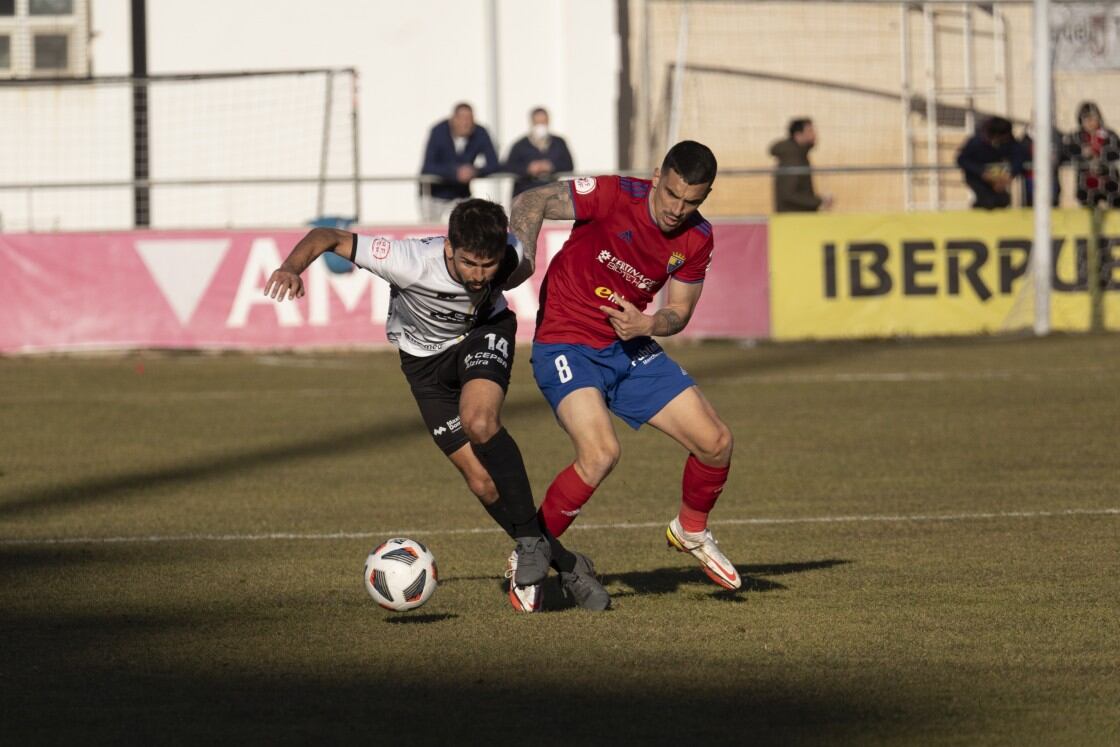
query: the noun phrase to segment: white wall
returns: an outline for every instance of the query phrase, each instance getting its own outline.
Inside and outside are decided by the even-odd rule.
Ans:
[[[580,171],[608,172],[617,168],[617,83],[619,55],[614,0],[498,0],[500,115],[495,119],[490,70],[490,0],[412,0],[408,2],[337,0],[309,3],[304,0],[148,0],[148,68],[151,74],[303,67],[356,67],[360,74],[361,169],[364,176],[417,174],[428,130],[461,99],[474,104],[477,121],[499,132],[498,147],[502,157],[527,128],[529,110],[540,104],[551,110],[554,130],[567,138]],[[92,56],[95,76],[130,73],[129,0],[92,0]],[[410,222],[417,219],[415,186],[363,187],[362,222]],[[499,199],[505,195],[489,181],[474,190]]]

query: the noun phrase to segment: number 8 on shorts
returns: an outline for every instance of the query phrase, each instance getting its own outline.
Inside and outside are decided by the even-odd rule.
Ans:
[[[560,355],[555,359],[555,363],[560,383],[567,383],[574,377],[568,363],[566,355]]]

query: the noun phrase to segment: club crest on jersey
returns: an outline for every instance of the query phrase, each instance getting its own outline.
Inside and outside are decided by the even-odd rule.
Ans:
[[[595,177],[579,177],[574,180],[574,186],[575,190],[578,194],[585,195],[593,191],[596,187],[597,183]]]
[[[373,257],[378,260],[383,260],[389,256],[391,247],[391,243],[390,240],[382,237],[378,237],[373,240],[371,250]]]
[[[667,273],[672,273],[679,269],[685,263],[685,257],[683,253],[674,251],[668,261],[666,268]]]

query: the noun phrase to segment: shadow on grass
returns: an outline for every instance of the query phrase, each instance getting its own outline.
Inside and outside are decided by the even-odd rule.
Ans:
[[[749,592],[764,592],[787,589],[786,585],[758,577],[763,576],[778,576],[830,568],[854,562],[846,559],[825,559],[825,560],[741,566],[739,570],[742,581],[741,589],[729,590],[717,586],[697,567],[677,567],[619,573],[602,574],[600,580],[614,599],[647,595],[667,594],[679,591],[686,585],[699,584],[709,587],[713,598],[731,602],[745,601],[741,596]],[[567,610],[576,607],[575,602],[565,596],[557,576],[552,574],[546,583],[542,610],[546,612]],[[497,587],[503,595],[508,589],[508,579],[497,577]],[[495,579],[494,575],[473,577],[461,577],[454,580],[480,580]]]
[[[615,574],[605,574],[602,580],[610,589],[621,585],[629,589],[621,591],[612,590],[612,599],[647,594],[663,594],[675,592],[686,584],[702,583],[712,587],[712,596],[729,601],[743,601],[740,596],[749,592],[764,592],[787,589],[785,585],[758,576],[778,576],[824,569],[853,562],[841,559],[827,559],[822,560],[775,564],[740,566],[738,570],[742,579],[742,587],[736,590],[723,589],[715,585],[698,566],[664,568]]]
[[[929,715],[921,695],[882,670],[855,677],[826,670],[742,667],[744,652],[732,655],[698,688],[693,680],[674,681],[663,656],[633,656],[643,645],[615,647],[591,640],[572,646],[560,642],[554,651],[583,659],[555,669],[546,663],[552,648],[540,640],[539,665],[524,676],[525,651],[503,652],[502,641],[463,636],[462,628],[428,628],[419,636],[404,634],[367,641],[294,642],[287,656],[260,655],[237,626],[211,628],[205,636],[189,637],[209,615],[151,612],[142,618],[75,612],[23,614],[0,610],[6,652],[0,672],[0,705],[8,744],[200,744],[364,744],[388,728],[411,745],[509,743],[511,734],[532,734],[533,744],[679,744],[682,713],[687,715],[689,742],[756,744],[830,744],[913,738]],[[467,646],[479,655],[441,657],[436,652]],[[373,644],[378,656],[349,658],[347,645],[360,652]],[[521,708],[510,707],[515,702],[537,704]]]
[[[437,623],[457,618],[458,615],[450,613],[411,614],[407,613],[400,613],[400,616],[386,617],[385,622],[389,624],[400,625],[416,625]]]

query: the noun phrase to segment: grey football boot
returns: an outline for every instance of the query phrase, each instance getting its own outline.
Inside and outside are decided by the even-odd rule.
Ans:
[[[572,572],[560,572],[561,585],[565,595],[570,595],[581,608],[596,611],[604,611],[610,607],[610,596],[596,577],[592,561],[586,556],[577,552],[572,552],[576,557],[576,564]]]
[[[543,537],[523,537],[517,539],[516,553],[517,557],[514,578],[514,582],[517,587],[526,587],[538,585],[547,577],[551,561],[551,548],[547,540]]]

